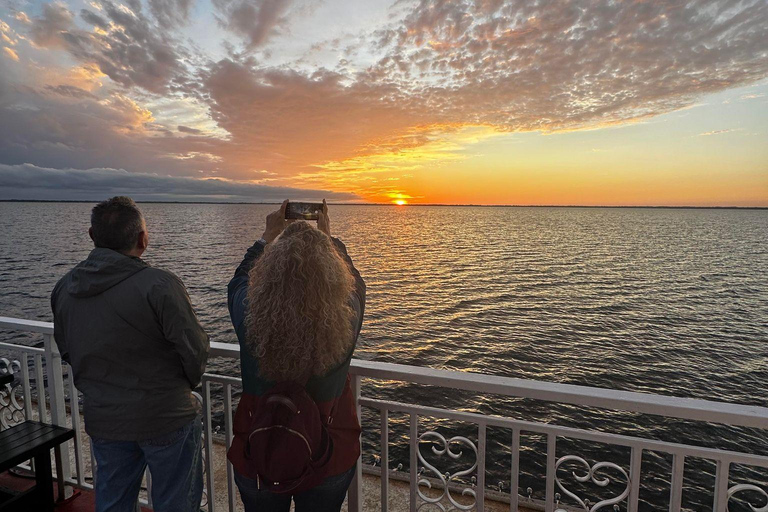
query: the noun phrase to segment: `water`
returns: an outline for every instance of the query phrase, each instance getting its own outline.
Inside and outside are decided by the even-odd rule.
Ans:
[[[332,206],[332,231],[342,238],[368,286],[366,317],[356,356],[374,360],[558,382],[767,406],[768,277],[768,210],[623,209]],[[184,279],[203,325],[215,341],[235,342],[226,309],[226,285],[247,247],[263,232],[264,218],[274,205],[143,204],[150,232],[150,247],[144,258],[153,265],[171,270]],[[49,294],[56,280],[91,251],[88,229],[90,203],[0,203],[0,315],[50,321]],[[630,414],[612,413],[387,382],[363,390],[372,396],[639,436],[768,454],[766,432],[694,424]],[[662,505],[668,497],[670,459],[649,453],[644,460],[643,502],[645,511]],[[711,509],[714,467],[692,464],[686,479],[685,506],[690,510]],[[541,443],[526,437],[521,492],[530,484],[536,496],[543,497]],[[489,431],[489,485],[508,478],[508,433]],[[593,461],[612,460],[628,465],[628,453],[600,446],[563,444],[557,456],[571,449]],[[391,458],[408,468],[406,420],[393,416]],[[378,449],[376,413],[367,411],[366,463]],[[451,435],[477,436],[469,426],[424,422]],[[734,475],[766,486],[767,474],[735,467]],[[240,372],[231,361],[213,360],[208,370],[236,375]]]

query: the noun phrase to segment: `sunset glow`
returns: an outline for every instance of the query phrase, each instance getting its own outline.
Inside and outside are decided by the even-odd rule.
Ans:
[[[292,0],[265,2],[249,0],[71,0],[43,3],[9,0],[0,9],[0,199],[94,199],[119,191],[146,200],[260,201],[327,199],[332,202],[597,205],[768,206],[768,2],[749,0],[729,7],[706,1],[616,2],[604,0],[581,7],[553,2],[453,1],[364,2]]]

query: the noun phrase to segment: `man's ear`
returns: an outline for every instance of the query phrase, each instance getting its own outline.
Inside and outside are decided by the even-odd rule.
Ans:
[[[148,244],[148,233],[145,231],[141,231],[139,234],[137,242],[137,248],[143,251],[147,248]]]
[[[93,228],[89,228],[88,233],[91,240],[95,242],[93,232]]]

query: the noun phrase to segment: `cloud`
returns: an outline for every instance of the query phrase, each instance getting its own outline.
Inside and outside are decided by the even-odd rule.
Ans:
[[[14,165],[0,164],[0,199],[41,199],[97,200],[114,195],[128,195],[138,200],[213,201],[240,201],[249,202],[278,201],[288,198],[299,200],[319,200],[323,198],[336,201],[350,201],[360,199],[352,194],[318,190],[277,187],[219,179],[198,179],[183,177],[174,177],[143,173],[133,173],[119,169],[105,168],[83,169],[59,169],[39,167],[30,164]]]
[[[32,22],[31,21],[26,14],[22,11],[18,11],[15,15],[14,18],[19,21],[25,24],[29,24]]]
[[[9,58],[13,60],[18,62],[19,61],[19,57],[17,53],[12,49],[8,47],[3,47],[3,53]]]
[[[179,125],[177,128],[179,132],[190,134],[198,135],[202,133],[202,131],[198,129],[193,128],[182,125]]]
[[[768,60],[764,58],[768,36],[768,2],[753,0],[727,6],[704,1],[614,2],[594,2],[587,8],[557,2],[471,3],[460,0],[437,2],[422,0],[395,27],[382,33],[378,46],[388,53],[367,74],[370,79],[397,84],[413,98],[428,104],[433,111],[455,120],[490,123],[508,130],[561,130],[624,122],[656,115],[690,105],[697,96],[756,81],[768,75]]]
[[[205,176],[225,174],[222,161],[216,153],[226,146],[225,142],[209,137],[177,137],[157,124],[152,112],[130,97],[116,91],[91,91],[69,84],[46,84],[37,89],[31,86],[19,87],[7,83],[7,74],[0,70],[0,163],[17,164],[28,162],[44,167],[59,168],[63,167],[82,168],[112,167],[118,166],[134,172],[159,172],[164,174]]]
[[[166,29],[172,28],[184,25],[188,22],[191,9],[193,5],[193,0],[149,0],[150,9],[153,15],[158,22],[160,26]]]
[[[187,71],[182,61],[188,51],[164,31],[159,29],[143,14],[140,1],[129,2],[132,8],[106,0],[100,3],[105,17],[85,9],[81,10],[81,19],[97,29],[91,32],[77,28],[72,12],[62,3],[44,4],[41,17],[32,18],[29,28],[30,39],[39,47],[66,50],[77,60],[87,64],[97,66],[100,71],[117,83],[127,87],[139,87],[154,93],[167,93],[170,87],[182,84]]]
[[[213,4],[221,15],[220,24],[245,39],[248,47],[253,49],[264,45],[273,34],[276,28],[281,21],[291,2],[290,0],[213,0]]]
[[[729,133],[737,131],[741,131],[738,129],[723,129],[719,130],[713,130],[715,131],[704,132],[697,135],[701,136],[709,136],[722,134]]]
[[[319,71],[309,76],[291,70],[257,69],[241,63],[226,59],[211,66],[203,75],[202,85],[206,93],[214,121],[232,135],[227,156],[241,164],[232,171],[244,173],[255,167],[276,171],[298,170],[314,163],[351,156],[369,145],[381,143],[395,134],[405,131],[412,125],[430,119],[380,99],[387,89],[363,83],[344,86],[339,83],[343,76],[327,71]]]
[[[29,35],[34,44],[41,47],[66,47],[66,35],[73,27],[74,16],[67,8],[64,4],[58,3],[43,4],[42,11],[42,15],[31,22],[29,30]]]
[[[6,45],[11,46],[16,46],[17,42],[14,37],[14,32],[7,23],[0,19],[0,42]]]
[[[60,84],[56,86],[48,85],[44,87],[44,91],[65,97],[78,99],[82,99],[86,98],[91,99],[98,99],[95,95],[88,91],[76,86]]]

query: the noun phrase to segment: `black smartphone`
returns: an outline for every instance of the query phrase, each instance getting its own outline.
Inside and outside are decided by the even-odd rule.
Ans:
[[[288,202],[286,209],[286,219],[318,220],[318,212],[322,212],[323,204],[321,203],[295,202]]]

